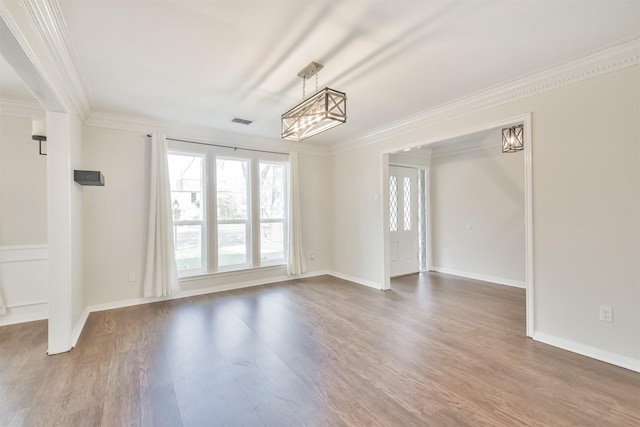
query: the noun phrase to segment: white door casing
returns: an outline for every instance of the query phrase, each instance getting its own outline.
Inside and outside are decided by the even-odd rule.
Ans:
[[[418,249],[419,236],[418,231],[418,170],[414,168],[389,166],[389,206],[390,276],[394,277],[419,272]]]

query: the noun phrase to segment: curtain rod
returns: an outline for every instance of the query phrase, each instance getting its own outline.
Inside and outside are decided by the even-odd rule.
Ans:
[[[235,151],[240,150],[256,152],[275,154],[285,155],[289,156],[289,153],[283,152],[272,151],[255,149],[247,148],[210,143],[199,142],[180,139],[171,138],[167,137],[166,139],[168,140],[193,144],[211,146],[216,147],[233,149]],[[151,137],[151,135],[147,133],[146,137]]]

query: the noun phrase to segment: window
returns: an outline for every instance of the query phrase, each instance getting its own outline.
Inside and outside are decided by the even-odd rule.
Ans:
[[[176,261],[180,277],[201,274],[285,264],[287,259],[288,239],[288,166],[285,156],[263,154],[259,156],[249,153],[246,157],[225,155],[225,151],[203,146],[197,153],[192,146],[180,145],[171,149],[169,160],[173,212]]]
[[[287,228],[287,213],[288,209],[286,197],[286,165],[281,163],[265,162],[260,162],[259,170],[260,174],[260,251],[261,263],[272,263],[284,261],[286,251],[285,244],[288,240],[286,233]]]
[[[204,156],[187,154],[169,154],[169,168],[174,229],[174,243],[177,269],[180,275],[194,274],[206,271],[205,242],[204,206],[203,202],[204,166]]]
[[[248,203],[249,183],[249,164],[248,160],[218,158],[216,162],[217,222],[217,240],[218,266],[222,268],[229,266],[247,266],[250,260],[249,235],[249,207]]]

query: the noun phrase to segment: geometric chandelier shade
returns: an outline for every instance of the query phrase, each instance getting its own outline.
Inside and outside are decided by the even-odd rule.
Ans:
[[[312,62],[297,74],[303,79],[302,96],[303,100],[297,105],[281,115],[281,135],[283,139],[300,141],[332,128],[346,122],[347,117],[346,110],[346,94],[342,92],[326,87],[318,92],[318,73],[324,66],[316,62]],[[305,100],[306,80],[314,76],[316,77],[316,93]]]
[[[347,117],[346,110],[346,94],[326,87],[282,115],[282,138],[289,140],[300,141],[327,130],[346,122]]]
[[[524,146],[524,139],[523,124],[511,127],[502,129],[502,153],[511,153],[523,150]]]

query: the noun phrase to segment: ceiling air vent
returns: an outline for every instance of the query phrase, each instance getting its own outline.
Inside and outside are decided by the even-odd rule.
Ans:
[[[235,118],[231,121],[234,123],[238,123],[244,125],[249,125],[253,122],[251,120],[247,120],[239,118]]]

